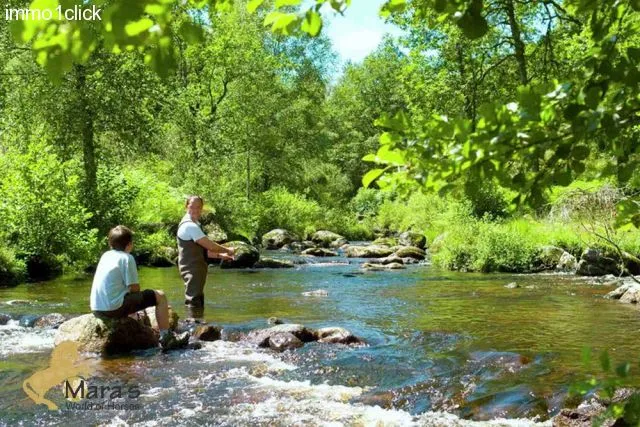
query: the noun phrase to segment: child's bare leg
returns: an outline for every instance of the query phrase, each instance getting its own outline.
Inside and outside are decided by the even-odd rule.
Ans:
[[[156,290],[155,292],[157,305],[155,309],[156,318],[160,331],[169,329],[169,321],[168,306],[167,299],[163,291]]]

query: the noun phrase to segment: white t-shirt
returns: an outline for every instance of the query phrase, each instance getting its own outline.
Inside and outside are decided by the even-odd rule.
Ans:
[[[190,216],[187,213],[181,220],[182,223],[179,227],[177,233],[178,238],[185,241],[196,241],[206,236],[200,227],[198,223],[193,222]]]
[[[139,283],[136,263],[132,255],[123,251],[113,250],[109,250],[102,255],[98,264],[93,281],[90,298],[90,306],[92,311],[110,311],[115,310],[122,306],[124,295],[129,292],[129,286]]]

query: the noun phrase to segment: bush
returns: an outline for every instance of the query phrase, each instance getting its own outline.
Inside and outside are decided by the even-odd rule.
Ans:
[[[36,260],[55,260],[52,265],[60,263],[81,266],[92,262],[97,253],[97,245],[96,230],[88,228],[88,222],[91,216],[84,208],[81,197],[82,191],[78,172],[80,168],[78,163],[60,161],[51,147],[41,142],[33,142],[28,145],[25,153],[16,148],[8,149],[0,160],[0,167],[3,171],[3,176],[0,182],[0,228],[6,235],[6,241],[15,248],[17,253],[37,264]]]
[[[177,189],[171,186],[168,180],[172,170],[165,162],[159,161],[152,164],[144,164],[139,167],[128,168],[124,175],[129,182],[134,182],[137,189],[137,193],[130,207],[134,222],[138,224],[147,223],[162,223],[166,224],[177,223],[184,214],[184,195]]]
[[[166,264],[161,261],[172,257],[167,248],[176,248],[177,243],[175,237],[170,236],[166,230],[162,229],[154,233],[148,234],[140,232],[136,232],[134,238],[134,247],[132,253],[138,265],[159,265]]]
[[[136,185],[130,183],[135,181],[139,186],[140,182],[127,178],[119,171],[110,166],[99,168],[97,174],[97,192],[94,209],[94,215],[92,219],[93,225],[98,228],[100,236],[106,235],[110,229],[119,224],[133,224],[135,221],[134,215],[138,212],[132,207],[141,188]]]
[[[308,199],[301,195],[288,192],[285,188],[279,187],[275,187],[261,194],[256,204],[261,207],[259,214],[258,234],[261,235],[270,230],[276,228],[284,228],[293,232],[302,238],[314,232],[323,219],[323,210],[317,202]]]
[[[12,249],[5,247],[0,247],[0,287],[5,286],[11,286],[16,285],[26,279],[26,266],[23,260],[16,258],[15,253]]]

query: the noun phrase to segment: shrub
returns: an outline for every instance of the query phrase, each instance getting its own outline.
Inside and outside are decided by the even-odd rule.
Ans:
[[[3,175],[0,185],[0,227],[5,233],[8,241],[21,256],[38,264],[37,260],[55,260],[51,265],[60,263],[80,265],[90,263],[97,253],[97,245],[96,230],[88,228],[88,222],[91,216],[84,208],[81,196],[82,192],[78,173],[80,169],[79,164],[71,161],[61,162],[51,147],[41,142],[33,142],[28,145],[25,153],[15,148],[7,150],[0,161]]]
[[[259,215],[259,221],[258,232],[260,235],[274,228],[284,228],[293,232],[302,238],[315,231],[323,219],[323,210],[317,202],[308,199],[301,195],[288,192],[285,188],[279,187],[275,187],[263,193],[257,202],[261,207]]]
[[[26,266],[24,262],[16,257],[14,251],[7,247],[0,247],[0,287],[5,286],[10,286],[18,284],[26,279]]]

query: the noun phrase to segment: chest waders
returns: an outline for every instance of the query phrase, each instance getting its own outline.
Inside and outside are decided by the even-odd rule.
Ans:
[[[181,277],[185,284],[185,304],[198,307],[204,306],[204,294],[203,292],[206,280],[208,267],[206,260],[206,249],[193,241],[182,240],[177,236],[178,250],[178,266]],[[179,227],[184,223],[193,221],[186,220],[181,222]]]

